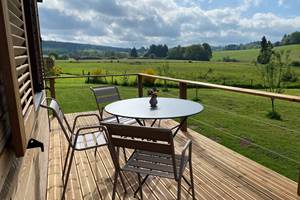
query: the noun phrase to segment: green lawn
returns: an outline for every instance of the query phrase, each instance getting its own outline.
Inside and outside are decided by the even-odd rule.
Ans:
[[[282,121],[270,120],[265,115],[270,109],[270,100],[262,97],[258,97],[212,89],[199,89],[200,102],[204,105],[205,109],[202,113],[188,119],[189,127],[206,136],[268,167],[294,180],[297,180],[297,170],[300,164],[294,161],[300,161],[300,104],[276,100],[276,106],[277,110],[282,116]],[[93,97],[89,89],[92,84],[85,84],[83,79],[66,79],[62,80],[56,80],[56,91],[57,97],[63,108],[66,113],[92,110],[96,110],[96,105]],[[133,87],[120,87],[119,88],[122,98],[129,98],[137,96],[137,89]],[[178,89],[173,88],[166,92],[160,92],[159,96],[178,97]],[[288,89],[285,93],[300,95],[300,89]],[[188,89],[188,97],[191,99],[195,97],[195,89]],[[262,149],[266,148],[283,155],[289,159],[281,157],[274,153]],[[245,142],[241,142],[240,138],[245,138],[250,145],[245,144]],[[257,147],[254,143],[264,148]]]
[[[243,50],[223,51],[219,51],[213,52],[213,61],[219,61],[223,59],[223,57],[229,56],[230,58],[234,58],[240,61],[245,62],[250,62],[254,60],[256,60],[257,57],[259,52],[259,49],[251,49],[247,50]],[[296,60],[300,61],[300,45],[286,45],[288,46],[275,47],[275,50],[289,50],[291,51],[290,56],[292,61],[296,61]]]

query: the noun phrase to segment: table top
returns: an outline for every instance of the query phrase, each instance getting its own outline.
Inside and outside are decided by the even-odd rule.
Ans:
[[[121,117],[125,117],[139,119],[168,119],[191,116],[201,112],[203,110],[203,106],[200,104],[189,100],[173,98],[168,98],[158,97],[157,99],[158,103],[156,108],[151,108],[149,103],[150,97],[145,97],[143,98],[134,98],[130,99],[122,100],[109,104],[105,107],[105,111],[113,115]]]

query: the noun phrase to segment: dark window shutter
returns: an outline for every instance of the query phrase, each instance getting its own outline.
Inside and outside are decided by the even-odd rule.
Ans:
[[[32,132],[35,121],[35,116],[32,79],[31,72],[31,66],[30,62],[26,29],[26,24],[24,15],[23,0],[1,0],[0,23],[0,35],[3,40],[1,43],[1,61],[1,65],[3,65],[5,75],[4,77],[5,93],[9,99],[7,103],[9,116],[9,120],[12,137],[12,142],[17,156],[23,156],[25,152],[29,138]]]

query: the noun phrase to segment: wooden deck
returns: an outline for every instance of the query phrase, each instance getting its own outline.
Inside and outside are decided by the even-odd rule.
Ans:
[[[196,199],[282,199],[286,200],[293,199],[300,199],[297,195],[297,183],[221,145],[209,139],[194,131],[190,130],[186,133],[179,132],[175,138],[176,147],[180,149],[188,137],[193,140],[193,164]],[[95,158],[93,150],[75,153],[75,161],[73,164],[66,195],[66,199],[111,199],[111,194],[113,185],[112,180],[114,169],[107,147],[98,148],[96,157]],[[61,174],[62,170],[62,165],[66,152],[66,141],[58,125],[56,120],[52,120],[52,129],[50,141],[48,177],[47,196],[48,200],[60,199],[62,188]],[[143,188],[144,195],[144,199],[176,199],[177,184],[173,180],[151,177]],[[137,175],[130,173],[125,173],[128,194],[124,194],[120,183],[119,185],[117,199],[134,199],[133,195],[133,191],[137,186]],[[183,181],[182,199],[191,199],[187,185]],[[177,122],[170,120],[162,121],[162,127],[173,127]],[[97,122],[90,118],[80,121],[81,124],[94,124]],[[66,116],[72,120],[76,114],[70,114]],[[188,169],[185,170],[186,177],[188,177]]]

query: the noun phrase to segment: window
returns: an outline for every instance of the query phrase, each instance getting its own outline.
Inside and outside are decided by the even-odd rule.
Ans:
[[[36,0],[27,0],[26,4],[24,4],[24,11],[26,22],[27,37],[28,41],[28,46],[30,58],[32,77],[34,92],[35,94],[41,92],[44,88],[43,73],[42,62],[42,58],[40,33],[39,24],[38,12]]]

